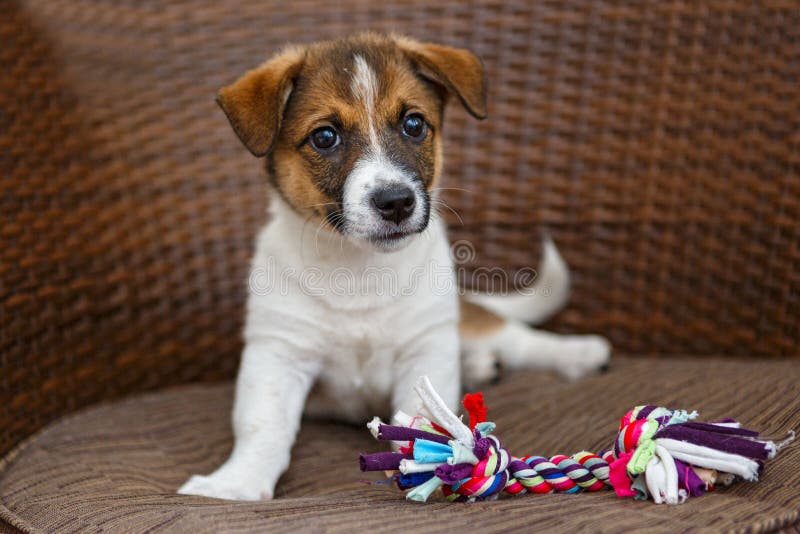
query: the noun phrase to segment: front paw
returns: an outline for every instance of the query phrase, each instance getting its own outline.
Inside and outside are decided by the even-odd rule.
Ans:
[[[611,344],[606,338],[596,335],[573,336],[569,343],[568,349],[560,362],[559,369],[560,374],[569,381],[576,381],[604,368],[609,362],[611,354]]]
[[[273,487],[255,479],[241,476],[235,476],[219,471],[209,476],[194,475],[178,489],[177,493],[185,495],[197,495],[220,499],[250,501],[271,500],[273,496]]]
[[[488,347],[475,347],[465,344],[462,348],[462,384],[463,388],[469,391],[478,389],[482,386],[487,384],[496,382],[499,378],[500,374],[500,368],[498,360],[495,354]]]

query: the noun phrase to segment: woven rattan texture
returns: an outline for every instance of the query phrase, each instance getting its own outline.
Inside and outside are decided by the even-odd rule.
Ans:
[[[617,498],[611,490],[588,494],[503,496],[497,501],[464,506],[446,503],[436,494],[427,505],[405,501],[396,487],[363,483],[386,481],[382,473],[360,473],[356,452],[386,450],[365,428],[303,420],[290,467],[277,484],[275,500],[259,503],[233,502],[174,494],[176,489],[191,473],[209,473],[227,457],[233,441],[228,420],[233,396],[231,384],[194,386],[163,391],[89,409],[55,422],[0,461],[0,516],[29,531],[49,534],[103,532],[234,533],[263,532],[366,533],[541,532],[641,533],[734,532],[763,533],[799,525],[800,497],[795,476],[800,465],[800,447],[790,445],[766,465],[758,483],[741,482],[674,507]],[[609,372],[572,385],[534,371],[520,372],[484,389],[491,420],[497,423],[497,434],[512,454],[567,454],[586,448],[599,452],[611,446],[621,413],[642,401],[642,384],[648,384],[648,399],[656,404],[697,409],[705,421],[734,415],[746,425],[775,438],[800,425],[800,385],[792,376],[794,361],[735,361],[729,358],[678,358],[644,361],[640,358],[618,358]]]
[[[237,366],[248,260],[255,231],[265,220],[265,182],[261,165],[242,148],[212,100],[216,90],[287,42],[336,37],[360,29],[392,30],[471,49],[483,57],[491,80],[490,119],[477,124],[455,107],[449,110],[446,131],[447,176],[445,197],[465,222],[448,213],[454,239],[470,240],[475,249],[464,274],[479,266],[498,266],[511,273],[535,263],[541,228],[550,231],[574,271],[575,289],[571,305],[553,324],[558,329],[602,332],[610,337],[618,351],[630,353],[797,355],[800,345],[797,311],[800,304],[800,12],[795,1],[628,2],[577,0],[536,2],[318,1],[265,2],[196,0],[169,2],[35,0],[2,3],[0,34],[0,453],[54,417],[101,399],[182,382],[230,377]]]

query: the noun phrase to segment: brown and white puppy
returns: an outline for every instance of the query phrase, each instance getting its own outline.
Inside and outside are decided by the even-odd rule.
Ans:
[[[254,155],[266,158],[266,170],[274,193],[270,198],[271,220],[259,234],[250,278],[244,352],[239,372],[233,416],[235,446],[228,460],[210,476],[192,476],[178,492],[222,498],[252,500],[272,498],[277,479],[286,468],[302,413],[360,422],[391,410],[416,411],[413,384],[420,375],[428,375],[445,401],[454,408],[460,395],[461,364],[470,383],[493,377],[497,361],[508,367],[554,369],[573,379],[603,365],[609,357],[609,343],[597,336],[558,336],[528,328],[523,322],[539,322],[565,304],[569,286],[568,272],[553,243],[547,240],[537,283],[524,294],[502,296],[482,295],[459,300],[445,228],[435,210],[442,165],[441,135],[445,102],[455,97],[476,119],[486,117],[486,81],[480,61],[469,51],[392,36],[364,34],[342,40],[290,47],[220,91],[218,100],[239,138]]]

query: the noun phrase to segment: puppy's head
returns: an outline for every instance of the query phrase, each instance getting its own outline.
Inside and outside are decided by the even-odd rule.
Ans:
[[[295,211],[356,243],[367,244],[381,251],[398,250],[426,228],[430,215],[430,200],[441,171],[441,133],[444,103],[454,95],[475,118],[486,116],[486,82],[480,61],[470,51],[414,41],[408,38],[364,34],[347,39],[298,47],[290,47],[220,91],[218,101],[244,145],[256,156],[266,156],[268,174],[273,185]]]

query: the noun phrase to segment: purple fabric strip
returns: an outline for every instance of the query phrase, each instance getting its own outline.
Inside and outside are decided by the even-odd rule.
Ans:
[[[566,473],[572,472],[572,471],[584,469],[585,468],[581,465],[576,463],[576,464],[567,465],[563,470]]]
[[[655,438],[669,438],[711,448],[716,450],[756,459],[768,459],[769,452],[764,444],[739,437],[701,430],[680,424],[664,427],[655,434]]]
[[[551,476],[554,475],[558,475],[558,476],[562,475],[562,473],[559,469],[555,468],[540,468],[536,469],[537,473],[546,478]]]
[[[368,471],[378,471],[395,470],[399,468],[400,461],[404,459],[413,459],[413,455],[391,452],[381,452],[369,454],[359,454],[359,461],[361,472]]]
[[[421,438],[443,444],[447,444],[451,438],[445,436],[416,429],[380,424],[377,438],[380,440],[403,441],[410,441]]]
[[[486,438],[481,438],[477,440],[473,449],[473,452],[479,460],[483,460],[486,456],[493,443],[492,441]]]
[[[587,482],[595,478],[590,471],[586,470],[587,472],[579,477],[568,477],[575,482]],[[577,470],[583,470],[586,468],[579,464],[574,464],[568,466],[563,469],[563,472],[569,476],[569,472],[570,473]]]
[[[678,474],[679,488],[686,489],[690,496],[700,496],[704,494],[706,490],[706,486],[702,479],[698,476],[692,468],[686,464],[678,460],[674,460],[675,462]]]
[[[758,437],[759,433],[758,432],[746,429],[722,426],[709,423],[695,422],[682,423],[682,426],[723,434],[751,437]]]
[[[438,466],[433,473],[446,484],[453,484],[471,476],[474,467],[473,465],[464,463],[453,465],[445,464]]]
[[[641,409],[637,415],[636,420],[639,420],[647,418],[647,416],[655,410],[657,406],[653,405],[646,405]]]
[[[540,457],[535,457],[533,458],[529,458],[528,462],[527,462],[530,467],[535,468],[536,472],[540,475],[546,478],[554,476],[559,476],[563,475],[562,471],[553,465],[548,458]],[[544,463],[548,463],[553,467],[537,467]]]
[[[520,459],[514,458],[509,462],[508,467],[509,472],[516,478],[516,474],[521,471],[530,469],[532,467]]]

